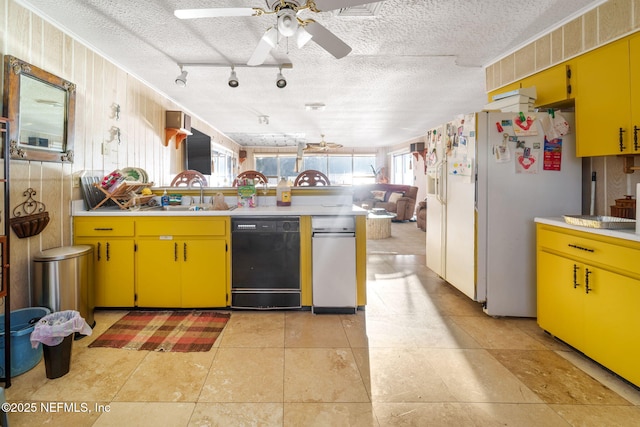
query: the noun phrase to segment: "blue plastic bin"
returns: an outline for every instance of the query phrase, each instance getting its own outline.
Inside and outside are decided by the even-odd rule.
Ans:
[[[50,313],[50,309],[43,307],[32,307],[28,308],[20,309],[11,312],[11,337],[10,341],[11,349],[11,376],[17,376],[35,367],[43,357],[43,352],[41,343],[36,349],[32,348],[30,340],[31,333],[34,329],[36,321],[42,317]],[[4,315],[0,315],[0,376],[5,376],[5,342]]]

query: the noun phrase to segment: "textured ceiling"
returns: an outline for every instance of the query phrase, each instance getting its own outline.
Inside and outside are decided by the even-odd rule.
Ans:
[[[292,43],[281,42],[267,59],[268,64],[291,62],[293,67],[282,71],[288,82],[284,90],[275,86],[277,68],[236,68],[240,87],[230,88],[227,83],[231,68],[189,67],[187,87],[177,87],[173,82],[180,71],[178,63],[199,63],[246,64],[263,33],[277,21],[274,15],[179,20],[172,14],[175,9],[224,7],[268,7],[274,0],[162,0],[18,0],[21,4],[39,14],[178,103],[191,113],[245,146],[295,145],[299,142],[319,142],[323,133],[327,141],[339,143],[347,147],[382,147],[404,142],[423,135],[428,128],[449,120],[455,115],[480,109],[486,102],[484,66],[567,19],[602,2],[594,0],[389,0],[354,9],[344,16],[336,11],[317,13],[301,11],[298,17],[313,18],[353,48],[352,53],[341,59],[336,59],[312,41],[299,49]],[[324,110],[310,111],[304,108],[309,103],[325,103]],[[335,0],[315,0],[319,4],[340,4]],[[268,124],[260,124],[260,116],[268,116]]]

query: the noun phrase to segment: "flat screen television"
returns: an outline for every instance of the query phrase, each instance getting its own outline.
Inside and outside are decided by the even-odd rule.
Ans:
[[[193,128],[191,130],[192,134],[186,138],[186,143],[184,144],[186,148],[186,162],[185,169],[198,171],[205,175],[211,175],[212,162],[211,137]]]

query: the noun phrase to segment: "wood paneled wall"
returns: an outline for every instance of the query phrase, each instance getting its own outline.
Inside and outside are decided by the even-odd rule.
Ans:
[[[30,306],[30,287],[32,283],[32,258],[38,251],[71,244],[71,201],[83,198],[79,188],[74,185],[74,176],[83,171],[108,172],[118,168],[132,166],[144,168],[156,185],[169,185],[172,176],[182,169],[182,150],[176,150],[174,142],[164,147],[165,110],[184,110],[179,106],[43,19],[10,0],[0,0],[0,46],[2,53],[12,55],[77,84],[76,102],[75,157],[73,164],[64,164],[15,160],[11,161],[10,188],[10,202],[13,207],[24,201],[23,192],[30,187],[37,191],[35,198],[45,204],[51,219],[46,229],[37,236],[20,240],[11,230],[11,309]],[[213,127],[192,115],[192,126],[212,136],[215,142],[237,153],[239,147]],[[111,127],[118,127],[121,132],[121,142],[112,139]],[[120,119],[116,120],[114,107],[120,105]],[[103,143],[107,146],[107,154],[102,154]]]

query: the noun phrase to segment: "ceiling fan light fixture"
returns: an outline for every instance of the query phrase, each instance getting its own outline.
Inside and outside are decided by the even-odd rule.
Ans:
[[[188,72],[180,67],[181,71],[180,75],[176,77],[175,82],[176,85],[181,87],[185,87],[187,83],[187,76]]]
[[[282,88],[286,87],[287,83],[286,79],[285,78],[282,73],[282,69],[280,68],[278,75],[277,73],[276,85],[278,88]]]
[[[235,72],[234,68],[232,67],[230,76],[228,80],[228,85],[233,88],[235,88],[239,86],[239,81]]]
[[[278,30],[282,35],[286,37],[290,37],[294,35],[298,28],[298,22],[295,10],[289,8],[285,8],[278,11],[278,21],[277,19]]]
[[[312,39],[312,35],[307,32],[302,25],[296,31],[295,36],[296,44],[298,48],[302,48],[306,43]]]

